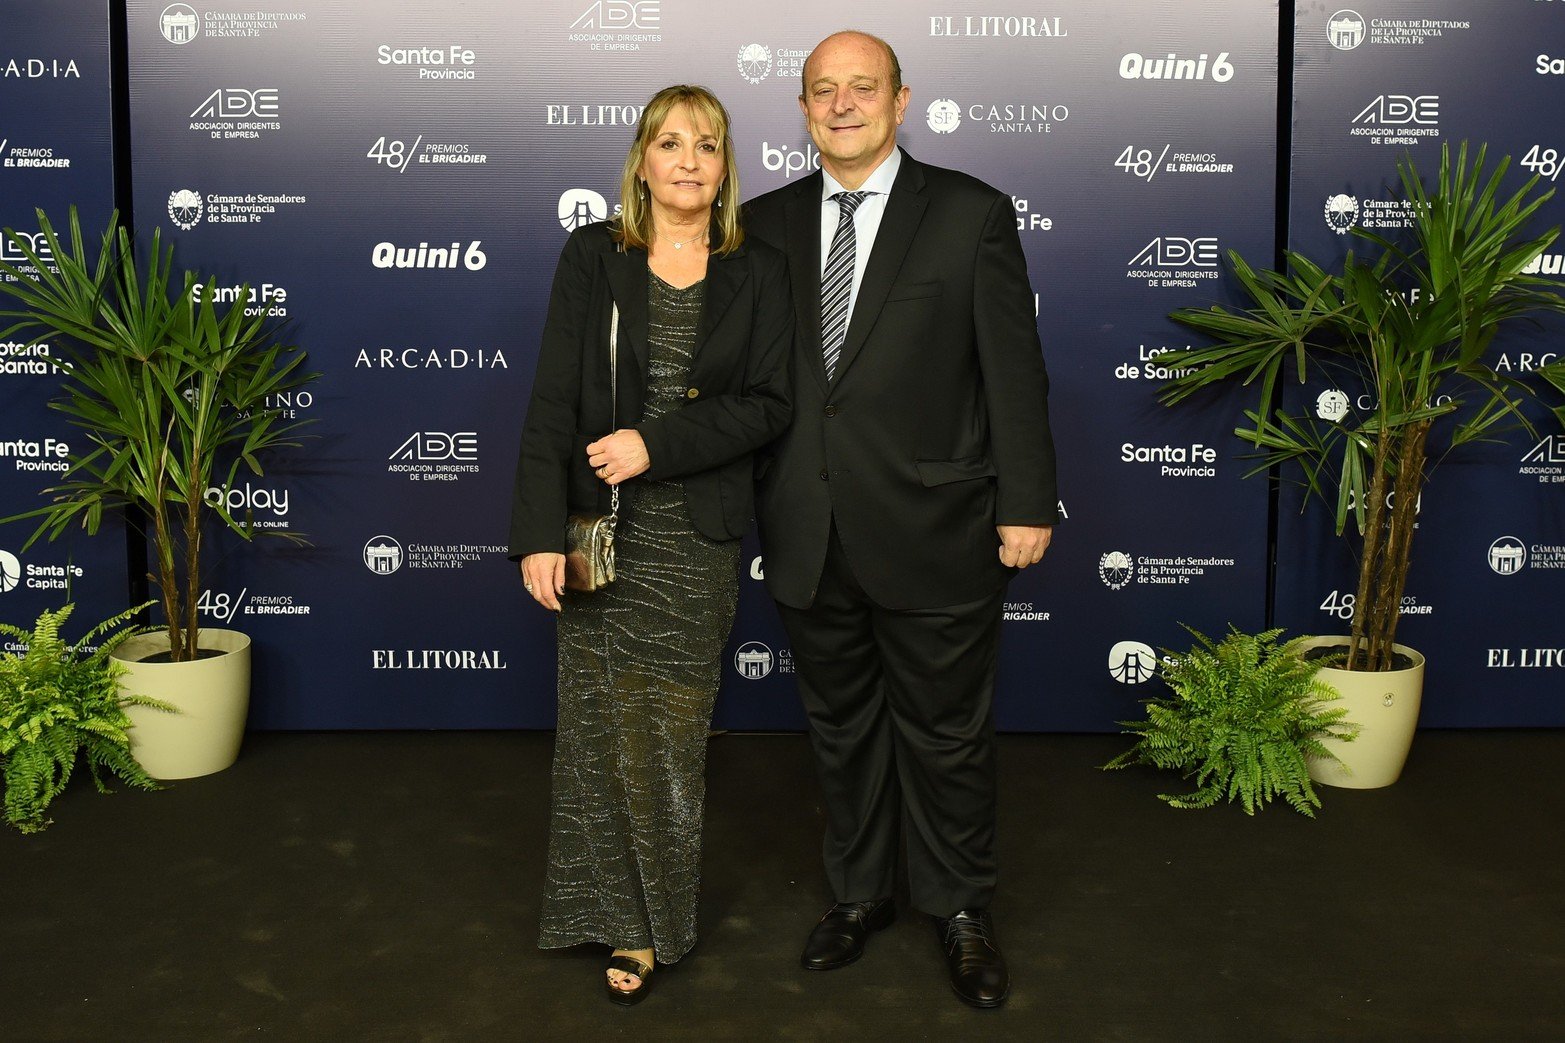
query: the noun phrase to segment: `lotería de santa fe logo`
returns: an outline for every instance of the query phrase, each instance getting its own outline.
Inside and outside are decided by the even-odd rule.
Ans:
[[[1148,680],[1155,675],[1158,661],[1157,653],[1151,646],[1139,641],[1128,640],[1115,643],[1109,651],[1108,666],[1111,677],[1121,684],[1136,685]]]
[[[566,190],[559,198],[557,209],[558,220],[565,231],[573,231],[580,227],[618,215],[620,208],[616,205],[611,216],[609,204],[603,195],[590,189],[578,188]]]

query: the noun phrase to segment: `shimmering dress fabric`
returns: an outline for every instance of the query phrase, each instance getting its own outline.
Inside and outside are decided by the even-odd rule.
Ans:
[[[547,879],[543,903],[540,947],[548,948],[595,942],[626,949],[654,948],[658,963],[677,962],[695,943],[704,793],[704,766],[711,715],[721,675],[721,656],[737,607],[739,542],[710,540],[692,527],[681,481],[631,481],[634,508],[617,528],[615,583],[592,594],[568,595],[558,622],[558,712]],[[702,282],[677,290],[649,273],[650,344],[646,415],[659,416],[683,406],[702,295]]]

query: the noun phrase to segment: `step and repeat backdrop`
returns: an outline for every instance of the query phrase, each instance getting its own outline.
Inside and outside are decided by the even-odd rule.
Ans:
[[[266,10],[152,2],[126,4],[132,186],[137,228],[174,234],[181,263],[216,275],[223,293],[277,319],[323,377],[277,406],[314,423],[308,446],[211,495],[271,526],[309,533],[308,549],[270,540],[231,549],[214,568],[203,618],[253,635],[257,658],[252,725],[263,728],[550,727],[553,721],[553,622],[525,597],[504,551],[511,474],[554,262],[571,228],[615,214],[620,168],[645,99],[669,82],[702,82],[728,104],[747,197],[809,175],[819,164],[796,104],[805,56],[844,16],[818,0],[742,12],[713,0],[554,0],[535,4],[283,3]],[[967,170],[1012,195],[1050,373],[1064,520],[1047,559],[1010,587],[997,714],[1009,730],[1110,730],[1149,694],[1156,649],[1189,642],[1181,627],[1257,629],[1265,619],[1271,527],[1265,482],[1242,479],[1245,447],[1230,434],[1246,395],[1213,397],[1200,409],[1161,408],[1154,354],[1189,342],[1165,316],[1176,307],[1235,300],[1220,257],[1229,248],[1266,263],[1276,248],[1278,13],[1274,5],[1215,0],[1189,5],[1063,0],[1044,9],[922,0],[859,4],[851,20],[895,45],[913,96],[899,139],[921,161]],[[1463,92],[1474,130],[1439,110],[1447,138],[1488,130],[1503,97],[1517,155],[1543,134],[1558,81],[1524,66],[1490,79],[1497,29],[1451,30],[1398,50],[1366,30],[1362,48],[1340,52],[1326,34],[1339,17],[1310,5],[1299,8],[1293,239],[1301,248],[1339,250],[1342,239],[1319,222],[1328,195],[1383,199],[1399,148],[1354,132],[1370,99]],[[1504,534],[1547,545],[1553,490],[1525,465],[1486,457],[1450,469],[1453,498],[1505,520],[1467,564],[1489,520],[1449,511],[1450,536],[1421,533],[1439,576],[1423,576],[1408,639],[1435,649],[1546,645],[1544,612],[1502,640],[1476,637],[1472,591],[1546,599],[1553,573],[1495,576],[1484,563],[1490,541]],[[800,728],[791,652],[761,583],[766,562],[751,539],[716,723],[733,728]],[[1278,615],[1296,630],[1341,630],[1330,593],[1350,586],[1328,540],[1284,507]],[[1438,689],[1433,724],[1559,723],[1558,701],[1543,697],[1550,670],[1484,672],[1480,689]],[[1519,25],[1505,46],[1525,50],[1560,28],[1541,1],[1506,16]],[[48,387],[5,372],[6,403],[25,396],[31,418]],[[25,507],[38,482],[12,483],[7,471],[0,513]],[[1527,672],[1538,683],[1497,706],[1491,690]],[[9,133],[14,77],[0,78],[0,140]],[[3,169],[7,222],[24,212]],[[1413,16],[1366,11],[1365,27]]]
[[[17,3],[0,1],[0,228],[16,228],[42,263],[53,264],[34,213],[41,207],[63,234],[71,204],[78,208],[85,230],[103,230],[114,203],[109,4],[103,2],[60,4]],[[52,544],[42,541],[23,548],[36,523],[23,521],[0,528],[0,621],[28,628],[40,612],[73,601],[78,605],[68,631],[73,637],[126,606],[127,560],[124,530],[117,522],[107,521],[95,539],[74,532]],[[31,334],[5,334],[16,320],[0,314],[0,518],[41,506],[41,492],[63,479],[69,453],[83,450],[80,435],[46,405],[56,386],[56,344],[31,344]],[[0,242],[0,259],[27,272],[33,266],[27,252],[7,238]],[[13,300],[0,294],[0,312],[12,310]],[[0,646],[13,651],[11,638],[2,638]]]
[[[525,599],[504,550],[512,465],[553,267],[569,229],[615,213],[620,170],[642,104],[669,82],[705,83],[729,105],[747,196],[803,178],[819,164],[796,103],[805,55],[842,17],[822,2],[745,11],[711,0],[563,0],[535,4],[312,3],[255,12],[154,2],[129,4],[132,159],[137,222],[174,228],[182,261],[216,272],[224,286],[251,285],[251,304],[286,320],[323,378],[285,407],[316,422],[310,447],[216,495],[264,520],[311,534],[311,550],[263,544],[232,554],[215,575],[208,617],[252,632],[260,654],[255,722],[259,727],[546,726],[553,722],[553,621]],[[1013,195],[1051,373],[1065,522],[1047,562],[1011,589],[999,716],[1003,728],[1103,729],[1133,711],[1156,646],[1182,640],[1177,623],[1256,626],[1264,614],[1265,488],[1241,481],[1225,416],[1162,411],[1147,356],[1171,343],[1170,307],[1218,297],[1217,244],[1268,254],[1274,242],[1276,11],[1245,3],[1207,4],[1210,20],[1133,4],[1064,3],[1046,12],[901,1],[857,7],[854,20],[896,45],[913,96],[902,138],[918,159],[970,171]],[[799,728],[789,647],[761,582],[765,562],[751,543],[717,722],[728,727]]]
[[[1536,173],[1543,189],[1557,186],[1565,155],[1565,133],[1557,114],[1565,97],[1565,4],[1544,2],[1474,4],[1453,0],[1370,0],[1353,8],[1300,4],[1295,27],[1296,70],[1288,245],[1325,262],[1363,244],[1347,232],[1356,225],[1394,235],[1407,219],[1407,204],[1395,164],[1405,154],[1431,179],[1438,170],[1442,145],[1488,142],[1490,170],[1502,156],[1511,156],[1510,192]],[[1538,436],[1516,431],[1507,443],[1463,446],[1448,454],[1449,440],[1430,448],[1439,462],[1421,500],[1399,640],[1428,656],[1421,724],[1434,725],[1565,725],[1565,628],[1559,606],[1565,583],[1565,471],[1565,437],[1540,408],[1531,408]],[[1302,512],[1296,486],[1290,486],[1278,517],[1277,624],[1305,632],[1344,632],[1352,613],[1357,568],[1346,542],[1332,537],[1328,512],[1315,502]],[[1503,330],[1493,349],[1496,369],[1519,376],[1561,356],[1565,323],[1556,318]],[[1296,389],[1301,404],[1330,403],[1334,391],[1348,395],[1348,409],[1371,406],[1358,388],[1338,389],[1321,383]],[[1542,207],[1535,231],[1565,223],[1565,200],[1555,197]],[[1560,276],[1565,246],[1558,242],[1534,264],[1544,274]]]

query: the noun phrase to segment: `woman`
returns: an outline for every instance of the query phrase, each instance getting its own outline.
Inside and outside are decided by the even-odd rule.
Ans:
[[[676,85],[661,91],[646,105],[622,173],[622,213],[612,221],[578,228],[567,242],[556,273],[519,457],[509,550],[534,601],[557,614],[559,689],[550,843],[540,945],[549,948],[597,941],[614,947],[605,982],[610,999],[627,1005],[645,998],[655,963],[674,963],[694,945],[707,734],[727,637],[737,605],[739,541],[753,513],[752,453],[782,432],[791,415],[786,374],[794,330],[783,255],[744,238],[739,218],[738,173],[727,113],[710,91]],[[564,591],[563,532],[568,513],[606,514],[614,488],[621,490],[614,583],[589,594]],[[617,329],[617,392],[610,386],[610,328]]]

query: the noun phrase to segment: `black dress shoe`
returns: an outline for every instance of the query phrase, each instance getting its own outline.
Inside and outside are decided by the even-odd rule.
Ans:
[[[836,903],[823,917],[809,935],[801,960],[803,968],[813,970],[831,970],[851,964],[862,955],[868,934],[888,927],[895,920],[895,907],[891,897],[870,902]]]
[[[951,986],[961,1000],[975,1007],[994,1008],[1004,1002],[1009,990],[1009,977],[1005,962],[994,938],[993,925],[987,912],[983,910],[962,910],[948,919],[936,919],[937,930],[946,957]]]

